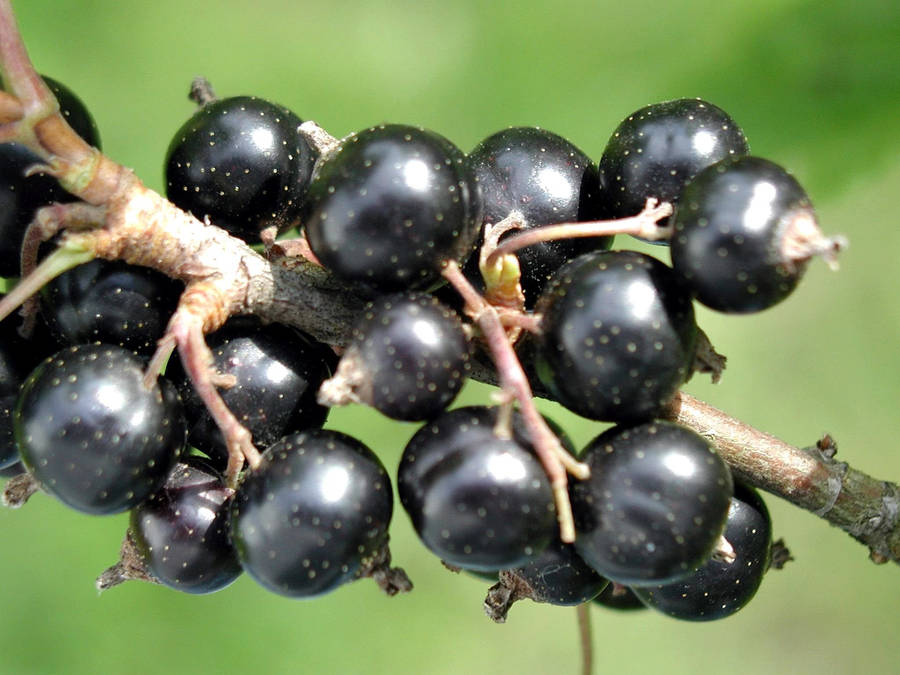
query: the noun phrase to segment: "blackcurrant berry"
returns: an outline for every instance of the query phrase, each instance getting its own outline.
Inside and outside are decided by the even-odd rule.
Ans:
[[[675,618],[694,621],[708,621],[729,617],[745,606],[754,597],[768,568],[771,545],[771,522],[767,508],[758,493],[751,488],[736,483],[734,496],[731,500],[723,536],[732,545],[736,558],[731,562],[710,559],[691,574],[667,585],[636,587],[632,590],[646,605]]]
[[[243,572],[229,537],[228,519],[232,490],[226,487],[222,478],[208,462],[197,456],[189,456],[175,466],[160,489],[130,512],[130,529],[134,542],[148,569],[156,579],[170,588],[194,594],[210,593],[222,589],[236,579]]]
[[[274,226],[280,231],[296,225],[301,203],[305,195],[318,153],[297,130],[302,120],[289,110],[262,99],[249,96],[238,96],[213,101],[200,108],[175,134],[169,146],[165,161],[166,196],[176,205],[201,219],[208,218],[212,223],[249,242],[258,242],[261,230]]]
[[[485,611],[494,621],[504,622],[510,606],[519,599],[528,598],[535,602],[544,603],[560,606],[574,606],[590,601],[610,583],[580,558],[573,545],[562,542],[558,537],[532,560],[520,567],[499,572],[499,582],[490,589],[485,600]]]
[[[686,187],[673,219],[675,230],[671,243],[673,268],[689,283],[700,302],[719,311],[744,313],[762,310],[780,302],[793,291],[806,268],[807,259],[792,255],[795,246],[818,233],[814,213],[807,194],[796,180],[781,167],[767,160],[751,156],[725,159],[700,173]]]
[[[516,440],[496,435],[493,424],[495,412],[477,408],[455,410],[443,415],[417,432],[404,450],[398,474],[398,490],[401,501],[423,543],[445,562],[465,569],[488,571],[511,568],[524,564],[549,544],[557,530],[553,496],[543,468],[530,449]]]
[[[468,373],[471,348],[459,317],[431,296],[415,294],[394,294],[370,303],[353,328],[351,343],[341,358],[335,377],[325,383],[320,392],[320,399],[334,405],[357,401],[374,407],[386,416],[400,420],[423,420],[436,416],[456,398]]]
[[[627,217],[640,212],[648,198],[676,203],[686,183],[702,169],[726,157],[746,154],[749,148],[742,131],[729,115],[715,105],[699,99],[678,99],[650,105],[637,110],[620,123],[609,140],[599,162],[600,177],[610,218]]]
[[[220,374],[233,376],[236,380],[232,386],[219,390],[223,400],[234,415],[251,432],[255,445],[265,448],[287,434],[307,428],[321,426],[326,420],[329,409],[316,403],[316,394],[320,385],[331,373],[330,364],[335,357],[330,348],[289,327],[279,324],[262,324],[257,318],[249,317],[233,317],[221,329],[207,336],[207,343],[213,354],[213,366]],[[221,432],[189,380],[179,360],[173,359],[166,373],[177,386],[184,400],[189,429],[189,442],[224,467],[229,457]]]
[[[571,410],[588,418],[609,421],[632,421],[655,417],[691,373],[695,353],[696,327],[690,293],[672,270],[652,257],[628,250],[584,254],[567,264],[557,272],[536,308],[542,314],[541,333],[537,341],[535,361],[537,375],[556,400]]]
[[[264,451],[262,465],[245,476],[233,499],[231,533],[245,571],[267,589],[285,596],[300,597],[319,595],[357,578],[366,572],[366,564],[387,542],[387,532],[392,513],[392,496],[390,480],[378,458],[361,442],[340,432],[318,429],[287,436]]]
[[[444,263],[449,260],[463,261],[471,253],[479,230],[481,208],[478,187],[461,151],[443,136],[420,128],[395,124],[369,128],[346,138],[332,154],[323,159],[311,183],[303,219],[307,238],[314,254],[325,266],[343,279],[364,283],[381,291],[393,291],[425,288],[435,284]]]
[[[56,202],[67,202],[75,199],[62,189],[55,178],[42,173],[25,176],[25,171],[42,162],[39,157],[18,143],[2,143],[0,147],[0,277],[17,277],[20,273],[20,253],[24,234],[38,208]],[[45,76],[44,80],[58,100],[61,112],[72,128],[89,144],[100,148],[99,133],[92,117],[82,101],[69,89],[60,83]]]
[[[74,345],[98,341],[109,344],[115,344],[147,356],[152,354],[159,339],[163,336],[169,319],[177,304],[184,285],[150,268],[135,266],[118,261],[94,260],[68,271],[59,276],[41,290],[41,311],[50,328],[63,344]]]
[[[163,380],[151,387],[145,386],[142,360],[135,354],[117,346],[94,344],[66,348],[42,362],[23,383],[14,416],[14,431],[23,462],[46,491],[77,510],[98,514],[116,513],[130,509],[152,493],[162,484],[185,445],[185,425],[180,401],[174,388]]]
[[[596,166],[583,151],[557,134],[536,127],[514,127],[493,134],[477,145],[467,157],[482,191],[484,223],[495,224],[508,216],[513,211],[518,211],[524,218],[524,229],[511,231],[510,235],[532,228],[551,224],[600,219],[603,213],[600,202],[599,178]],[[533,306],[550,275],[566,261],[585,251],[610,248],[612,237],[564,239],[532,245],[517,252],[522,274],[521,281],[527,307]],[[477,256],[471,256],[465,270],[469,279],[481,283]]]
[[[38,322],[33,333],[27,340],[21,337],[17,331],[19,322],[12,318],[0,322],[0,469],[19,463],[19,455],[13,432],[13,413],[18,396],[20,386],[35,366],[47,356],[57,351],[59,347],[52,338],[43,322]]]
[[[573,483],[571,493],[577,534],[575,546],[580,556],[600,574],[620,584],[641,585],[667,583],[689,574],[710,557],[723,531],[733,490],[733,484],[729,468],[704,439],[695,433],[670,422],[653,422],[629,428],[615,427],[600,435],[587,446],[580,459],[590,466],[590,479]]]

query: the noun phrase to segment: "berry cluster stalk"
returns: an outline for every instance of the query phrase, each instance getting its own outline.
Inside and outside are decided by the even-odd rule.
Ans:
[[[303,258],[262,257],[243,242],[180,211],[160,195],[144,187],[130,171],[81,141],[59,113],[58,104],[29,61],[9,0],[0,0],[0,71],[6,91],[0,95],[0,142],[18,141],[36,153],[46,165],[40,169],[55,176],[68,191],[94,207],[86,223],[84,206],[53,206],[39,215],[48,230],[64,230],[61,258],[70,253],[71,260],[38,270],[0,303],[0,318],[5,317],[52,277],[88,257],[117,259],[154,268],[186,283],[186,290],[154,365],[176,346],[187,370],[226,433],[232,455],[231,473],[246,459],[252,466],[258,457],[249,435],[224,407],[215,386],[220,383],[210,368],[211,355],[202,335],[220,326],[230,315],[249,314],[295,326],[332,345],[344,345],[363,301],[324,269]],[[669,417],[709,438],[740,477],[844,529],[870,549],[873,561],[900,563],[900,488],[894,483],[881,481],[833,460],[829,443],[807,452],[769,436],[683,393],[671,404]],[[475,378],[496,384],[497,372],[482,369]]]

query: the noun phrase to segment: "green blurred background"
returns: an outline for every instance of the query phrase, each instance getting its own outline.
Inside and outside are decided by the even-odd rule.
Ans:
[[[415,123],[440,131],[465,149],[506,125],[539,125],[566,136],[597,159],[617,121],[645,103],[697,95],[726,108],[744,128],[754,152],[788,166],[808,189],[827,232],[846,234],[852,243],[837,274],[816,261],[792,298],[758,317],[727,317],[700,310],[698,320],[730,362],[722,382],[714,387],[698,378],[687,390],[797,445],[810,445],[826,430],[840,442],[840,457],[883,479],[899,481],[900,307],[893,278],[900,237],[896,200],[900,179],[900,8],[896,0],[680,2],[608,2],[520,0],[516,3],[346,0],[313,3],[282,0],[204,1],[23,0],[13,3],[36,67],[78,91],[98,120],[106,152],[160,189],[162,159],[171,135],[193,111],[185,96],[192,76],[205,74],[221,95],[254,94],[280,102],[339,136],[381,121]],[[38,494],[21,512],[0,511],[0,673],[524,673],[577,672],[579,661],[575,611],[520,602],[505,625],[493,625],[480,611],[485,583],[447,572],[415,539],[406,515],[398,508],[392,528],[394,555],[417,584],[413,594],[387,599],[369,582],[355,583],[323,598],[299,602],[270,595],[245,577],[217,595],[194,597],[134,582],[97,597],[92,578],[115,560],[126,517],[88,518]],[[862,547],[815,517],[771,497],[776,536],[785,537],[797,561],[767,578],[755,601],[737,616],[715,624],[686,624],[647,612],[624,615],[598,609],[592,612],[598,672],[900,673],[896,626],[900,615],[900,575],[896,565],[874,567]],[[357,433],[378,452],[392,473],[413,429],[357,408],[335,411],[328,425]],[[603,428],[547,406],[580,445]],[[490,390],[474,385],[464,393],[464,403],[487,403]]]

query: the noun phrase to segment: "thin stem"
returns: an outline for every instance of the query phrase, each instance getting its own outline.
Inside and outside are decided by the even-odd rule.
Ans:
[[[593,648],[590,609],[588,603],[582,603],[576,607],[577,618],[579,630],[580,643],[582,662],[582,675],[591,675],[593,668]]]
[[[618,234],[627,234],[649,240],[663,240],[671,237],[673,227],[658,225],[658,221],[671,215],[673,210],[671,204],[665,202],[659,203],[656,199],[650,198],[641,212],[634,216],[615,220],[564,223],[537,227],[511,237],[497,246],[486,258],[486,265],[492,265],[501,256],[509,255],[522,248],[543,242],[583,237],[610,236]]]
[[[570,543],[575,539],[574,521],[567,489],[567,469],[580,480],[590,475],[587,466],[577,461],[566,452],[535,406],[530,385],[495,309],[485,302],[464,276],[455,262],[451,261],[445,268],[443,275],[465,300],[468,311],[481,330],[483,338],[492,356],[501,387],[516,399],[536,452],[544,467],[553,490],[562,541]]]

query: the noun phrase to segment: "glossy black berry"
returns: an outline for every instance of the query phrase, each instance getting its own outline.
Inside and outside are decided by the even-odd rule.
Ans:
[[[536,602],[562,606],[575,606],[591,600],[608,585],[609,581],[601,576],[580,558],[572,545],[564,543],[557,538],[530,562],[518,568],[499,571],[499,580],[489,589],[484,602],[485,613],[495,622],[502,623],[506,621],[508,611],[515,602],[526,598]]]
[[[670,422],[653,422],[629,428],[615,427],[600,435],[587,446],[580,458],[590,466],[590,479],[573,483],[571,493],[577,534],[575,546],[580,556],[602,575],[620,584],[639,585],[667,583],[689,574],[710,557],[723,531],[733,490],[730,469],[704,439],[695,433]]]
[[[431,296],[420,294],[393,294],[368,304],[362,316],[353,327],[351,343],[341,358],[335,377],[327,383],[321,394],[333,403],[361,402],[374,407],[386,416],[400,420],[424,420],[438,415],[456,398],[468,374],[471,346],[458,316]]]
[[[758,493],[751,488],[735,483],[735,492],[730,504],[724,536],[734,549],[735,559],[731,562],[710,559],[691,574],[668,585],[639,587],[633,589],[637,597],[648,606],[675,618],[693,621],[707,621],[725,618],[739,611],[754,597],[768,568],[772,541],[771,522],[767,508]]]
[[[35,330],[28,339],[21,337],[17,331],[21,323],[15,315],[0,323],[0,469],[17,464],[20,459],[13,432],[13,414],[18,396],[20,386],[36,365],[46,357],[56,352],[59,348],[42,321],[38,321]]]
[[[209,463],[196,456],[190,456],[174,467],[162,487],[134,509],[130,513],[130,530],[136,547],[152,575],[164,585],[187,593],[202,594],[217,591],[234,581],[243,572],[229,537],[228,518],[232,490],[226,487],[222,478]]]
[[[20,273],[20,252],[24,233],[38,208],[56,202],[67,202],[75,199],[60,187],[57,180],[45,174],[39,173],[26,177],[25,171],[41,162],[39,157],[18,143],[2,143],[0,147],[0,277],[17,277]],[[43,78],[58,100],[61,112],[72,128],[89,144],[100,148],[99,134],[93,119],[82,101],[68,88],[48,77]]]
[[[97,341],[117,345],[146,356],[154,352],[158,340],[163,336],[170,317],[176,307],[184,285],[150,268],[129,265],[119,261],[94,260],[68,271],[59,276],[41,290],[41,312],[50,328],[62,343],[72,345],[88,343]]]
[[[299,597],[319,595],[357,578],[365,572],[366,561],[386,544],[393,503],[390,480],[383,466],[370,449],[356,439],[336,431],[315,429],[288,436],[266,450],[260,467],[247,474],[233,498],[231,533],[245,571],[267,589],[284,596]]]
[[[174,203],[200,219],[208,218],[214,224],[251,243],[259,241],[259,231],[271,226],[284,230],[296,224],[300,207],[308,186],[317,153],[297,130],[302,121],[290,110],[259,98],[248,96],[238,96],[213,101],[200,108],[175,134],[168,148],[165,163],[166,196]]]
[[[234,386],[219,389],[219,393],[230,410],[251,433],[255,444],[262,449],[289,433],[323,425],[329,409],[316,403],[316,393],[320,385],[331,374],[330,365],[335,355],[329,348],[294,329],[280,324],[263,324],[254,317],[233,317],[222,328],[206,337],[213,356],[213,366],[218,372],[235,378]],[[173,359],[166,373],[178,387],[184,400],[189,429],[189,442],[224,467],[227,462],[227,453],[221,432],[187,377],[179,360]]]
[[[726,157],[746,154],[749,150],[745,135],[730,116],[715,105],[699,99],[678,99],[646,106],[636,111],[620,123],[609,140],[599,162],[600,177],[610,218],[619,218],[634,215],[644,207],[647,198],[654,197],[661,201],[677,202],[686,183],[702,169]]]
[[[700,302],[719,311],[742,313],[758,311],[780,302],[793,291],[806,268],[806,260],[791,259],[791,245],[809,235],[815,224],[815,216],[807,194],[797,181],[781,167],[767,160],[751,156],[723,160],[700,173],[687,185],[673,219],[675,230],[671,243],[672,262],[675,269],[689,284]]]
[[[482,408],[463,408],[446,413],[416,433],[405,448],[398,473],[398,493],[420,539],[430,550],[447,563],[470,570],[494,571],[523,565],[551,542],[556,532],[556,516],[552,493],[543,468],[531,450],[516,439],[501,438],[493,432],[495,411]]]
[[[612,251],[585,254],[565,265],[553,278],[537,307],[542,316],[541,333],[537,341],[535,365],[538,376],[556,400],[571,410],[588,418],[609,421],[631,421],[652,418],[668,402],[691,372],[695,352],[696,326],[689,291],[671,269],[654,258],[633,251]]]
[[[420,289],[434,285],[445,262],[449,260],[463,261],[471,253],[480,225],[480,201],[478,187],[461,151],[444,137],[421,128],[394,124],[370,128],[348,137],[318,167],[310,187],[303,220],[310,247],[320,261],[342,279],[364,283],[381,291]]]
[[[94,344],[67,348],[44,361],[23,383],[14,416],[15,437],[24,463],[46,491],[77,510],[98,514],[116,513],[130,509],[152,493],[163,483],[185,445],[185,428],[181,403],[173,387],[163,380],[149,388],[144,384],[143,361],[133,353],[116,346]]]
[[[481,188],[483,205],[483,223],[494,224],[504,219],[513,211],[518,211],[524,218],[524,227],[512,234],[543,225],[600,219],[603,215],[597,167],[583,151],[557,134],[535,127],[513,127],[496,133],[486,138],[472,150],[467,159]],[[521,282],[528,308],[533,305],[551,274],[565,262],[585,251],[610,248],[612,237],[566,239],[532,245],[517,252],[522,274]],[[467,276],[481,284],[477,256],[472,256],[466,267]]]

